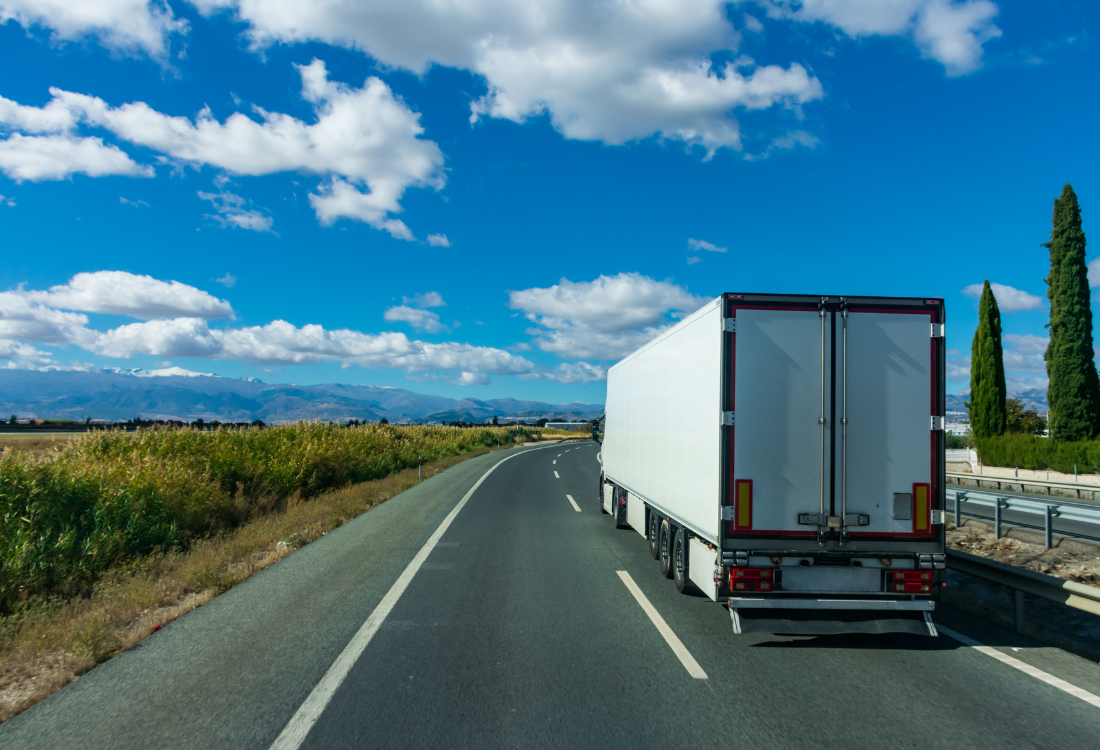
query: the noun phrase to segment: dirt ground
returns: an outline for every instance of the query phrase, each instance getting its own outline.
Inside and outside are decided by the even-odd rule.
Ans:
[[[1100,586],[1100,544],[1055,536],[1055,546],[1049,550],[1044,548],[1042,535],[1028,530],[1009,529],[1008,535],[994,541],[992,525],[968,518],[959,529],[948,523],[947,547],[1087,585]],[[1100,616],[1026,594],[1024,633],[1036,640],[1059,647],[1094,661],[1100,661]],[[949,569],[946,586],[941,597],[943,602],[1012,630],[1016,628],[1014,591],[1005,586]]]
[[[1042,573],[1089,585],[1100,586],[1100,544],[1055,536],[1053,549],[1044,548],[1041,534],[1010,528],[1007,535],[998,540],[994,540],[992,524],[988,524],[968,518],[959,529],[949,522],[947,529],[947,547]]]
[[[0,457],[8,456],[18,452],[39,456],[46,455],[49,451],[63,447],[73,440],[82,437],[87,433],[71,433],[9,434],[0,434]]]

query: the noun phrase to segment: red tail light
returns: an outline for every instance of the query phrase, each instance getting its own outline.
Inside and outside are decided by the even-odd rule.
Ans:
[[[773,570],[769,568],[764,569],[742,568],[732,568],[730,572],[730,590],[735,591],[746,591],[765,592],[773,590]]]
[[[919,570],[903,571],[894,571],[894,582],[931,582],[933,578],[933,571],[923,571]]]
[[[911,594],[930,593],[933,580],[933,571],[909,570],[911,571],[893,571],[891,580],[888,586],[888,591],[895,593],[906,593]]]

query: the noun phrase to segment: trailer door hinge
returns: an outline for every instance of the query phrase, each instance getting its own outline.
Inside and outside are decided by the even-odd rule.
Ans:
[[[931,416],[931,430],[945,430],[945,417],[941,416]]]
[[[943,525],[945,512],[942,510],[931,510],[931,525]]]
[[[735,422],[735,411],[724,411],[721,415],[721,422],[722,426],[734,426]]]
[[[945,335],[945,328],[944,324],[931,323],[931,338],[943,338]]]
[[[732,521],[736,519],[735,513],[735,509],[736,509],[734,505],[729,505],[725,506],[722,506],[722,521]]]
[[[733,317],[723,319],[723,331],[729,333],[736,333],[736,319],[737,318]]]

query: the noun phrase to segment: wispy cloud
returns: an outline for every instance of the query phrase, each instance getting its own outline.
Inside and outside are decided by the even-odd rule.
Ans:
[[[726,253],[728,248],[718,246],[710,242],[704,240],[688,238],[688,247],[695,251],[705,251],[721,253]]]

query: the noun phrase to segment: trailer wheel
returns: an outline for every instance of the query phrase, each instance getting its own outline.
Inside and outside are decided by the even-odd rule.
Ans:
[[[619,488],[618,492],[614,493],[612,497],[612,513],[614,524],[616,529],[622,528],[626,526],[625,507],[621,502],[626,496],[626,490]]]
[[[685,557],[686,535],[684,529],[678,529],[674,538],[672,552],[672,562],[673,578],[676,588],[679,592],[684,593],[689,586],[685,564]]]
[[[671,557],[671,540],[670,540],[671,528],[668,519],[663,519],[660,525],[659,532],[659,556],[662,575],[666,578],[672,578],[674,574]]]
[[[658,559],[660,551],[658,539],[659,530],[658,525],[658,515],[650,509],[649,514],[647,536],[649,543],[650,552],[653,559]]]

